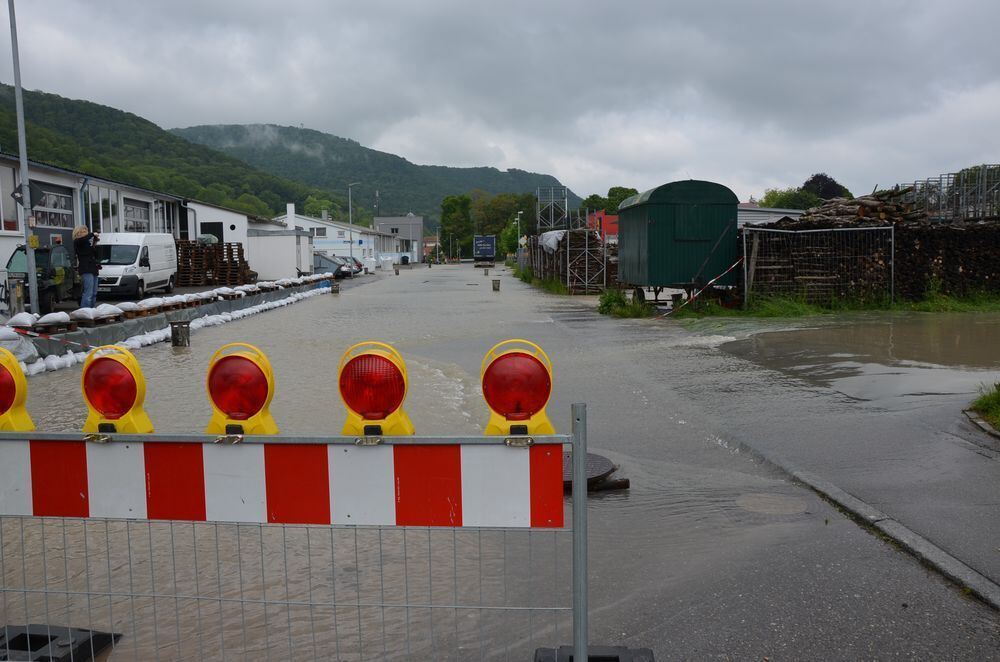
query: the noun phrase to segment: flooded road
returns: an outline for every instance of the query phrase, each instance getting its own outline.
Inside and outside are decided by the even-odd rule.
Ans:
[[[872,499],[885,509],[902,502],[917,480],[927,495],[952,488],[926,479],[931,474],[969,472],[971,482],[997,481],[996,462],[969,450],[989,451],[966,440],[958,410],[979,383],[997,376],[997,349],[979,350],[996,337],[997,322],[959,321],[954,329],[924,328],[918,323],[863,320],[844,326],[771,323],[776,332],[752,336],[748,322],[691,328],[655,320],[613,320],[572,299],[543,294],[502,273],[502,290],[495,294],[481,271],[466,265],[407,270],[343,292],[192,334],[192,348],[178,351],[162,345],[136,351],[148,382],[147,408],[158,432],[202,431],[210,413],[203,386],[210,355],[225,342],[242,341],[260,346],[274,364],[277,386],[272,411],[283,432],[322,434],[339,429],[345,417],[336,386],[336,366],[345,348],[367,338],[389,342],[401,350],[410,370],[410,391],[405,404],[419,434],[480,433],[487,418],[479,384],[478,367],[487,348],[501,340],[519,336],[542,344],[555,365],[555,389],[548,411],[558,430],[567,432],[571,402],[588,403],[590,448],[611,458],[632,481],[631,491],[591,497],[591,640],[653,648],[660,660],[678,657],[792,658],[905,656],[983,658],[995,655],[1000,634],[996,613],[969,599],[908,556],[860,529],[815,495],[739,451],[739,443],[756,443],[847,479],[852,490],[879,478],[888,486]],[[41,430],[79,430],[85,416],[77,369],[32,377],[28,407]],[[926,520],[955,516],[961,502],[937,493],[936,510],[922,506]],[[970,561],[991,568],[987,547],[970,543]],[[905,467],[904,479],[886,475],[886,461]],[[953,532],[970,524],[971,511],[946,525]],[[950,458],[941,459],[941,436],[955,437],[946,444]],[[980,517],[975,527],[996,527]]]

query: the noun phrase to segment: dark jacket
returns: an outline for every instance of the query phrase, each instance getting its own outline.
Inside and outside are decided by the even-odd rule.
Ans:
[[[100,269],[97,259],[96,250],[94,246],[95,238],[94,233],[89,233],[85,236],[74,240],[74,250],[77,261],[77,269],[80,274],[98,274]]]

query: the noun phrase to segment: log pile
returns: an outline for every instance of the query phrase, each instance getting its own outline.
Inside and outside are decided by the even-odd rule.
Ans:
[[[944,294],[962,296],[983,292],[1000,293],[1000,221],[981,221],[972,223],[950,224],[917,224],[898,227],[895,233],[895,296],[910,300],[918,300],[925,297],[932,288]]]
[[[903,201],[904,196],[911,191],[912,187],[890,189],[855,198],[834,198],[824,201],[822,205],[808,209],[798,218],[785,218],[778,221],[772,226],[778,229],[795,230],[884,226],[918,222],[926,219],[926,211],[918,208],[912,203]]]

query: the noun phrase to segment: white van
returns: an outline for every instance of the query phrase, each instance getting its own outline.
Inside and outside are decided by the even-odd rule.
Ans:
[[[173,235],[164,233],[105,233],[100,235],[96,248],[100,270],[98,284],[98,294],[128,296],[142,299],[148,290],[161,289],[169,293],[174,289],[177,269],[176,250]]]

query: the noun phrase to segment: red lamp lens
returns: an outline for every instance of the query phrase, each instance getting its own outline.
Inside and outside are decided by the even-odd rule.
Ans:
[[[385,357],[373,354],[362,354],[351,359],[344,367],[341,373],[339,383],[341,393],[348,407],[366,420],[382,420],[401,406],[405,393],[405,386],[403,375],[394,363]]]
[[[104,356],[93,361],[84,376],[84,390],[91,405],[106,418],[113,420],[118,419],[129,411],[135,403],[137,395],[137,386],[135,378],[129,369],[119,361]]]
[[[230,355],[222,358],[215,363],[211,369],[208,380],[208,389],[210,397],[218,409],[234,420],[246,420],[260,411],[266,403],[268,392],[268,384],[267,379],[260,367],[254,361],[238,355]]]
[[[5,366],[0,366],[0,414],[6,413],[11,407],[14,401],[16,393],[16,385],[13,376]]]
[[[484,373],[482,382],[484,397],[492,409],[509,420],[526,420],[543,408],[548,399],[551,388],[551,381],[549,373],[545,366],[536,357],[520,352],[512,352],[500,356],[489,365]]]

